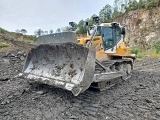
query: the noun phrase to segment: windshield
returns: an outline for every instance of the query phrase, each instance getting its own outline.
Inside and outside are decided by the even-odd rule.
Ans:
[[[103,34],[102,32],[103,36],[102,34],[103,38],[103,45],[105,49],[109,49],[112,48],[114,43],[113,38],[112,28],[108,27],[103,27],[102,30]]]

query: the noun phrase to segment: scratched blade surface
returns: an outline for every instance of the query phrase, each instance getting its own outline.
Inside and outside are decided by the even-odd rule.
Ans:
[[[56,33],[47,35],[39,36],[37,39],[37,44],[45,44],[56,43],[60,43],[73,42],[73,43],[77,42],[77,38],[75,33],[71,32],[62,32],[60,33]]]
[[[51,85],[72,91],[72,93],[76,96],[87,89],[93,81],[94,72],[95,68],[95,52],[92,50],[77,44],[73,43],[63,43],[59,44],[42,44],[31,50],[28,54],[23,71],[27,78],[34,81],[35,82],[41,82],[46,84]]]

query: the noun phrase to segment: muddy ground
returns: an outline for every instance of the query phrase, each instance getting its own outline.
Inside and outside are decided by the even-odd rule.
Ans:
[[[80,94],[78,97],[74,97],[70,92],[60,89],[49,86],[43,85],[31,85],[23,78],[17,76],[22,70],[26,53],[23,49],[23,44],[19,45],[17,44],[12,52],[0,52],[0,120],[64,120],[160,120],[160,59],[147,59],[135,62],[134,70],[130,79],[126,81],[122,81],[118,84],[107,90],[101,92],[97,90],[91,88],[84,93]]]

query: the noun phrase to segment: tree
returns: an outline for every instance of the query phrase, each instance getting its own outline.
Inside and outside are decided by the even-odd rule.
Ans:
[[[47,35],[48,33],[48,31],[44,31],[44,34]]]
[[[25,35],[27,32],[27,30],[23,29],[20,30],[23,35]]]
[[[78,30],[77,31],[78,34],[86,34],[87,32],[86,21],[82,20],[80,20],[77,26]]]
[[[39,36],[43,34],[43,31],[40,29],[38,29],[37,34]]]
[[[121,13],[125,13],[126,9],[126,8],[125,4],[121,4]]]
[[[129,0],[124,0],[124,4],[123,2],[125,10],[124,12],[126,12],[128,8],[129,4]]]
[[[93,17],[95,15],[90,16],[92,17],[86,19],[85,21],[88,22],[88,25],[93,25],[94,24]]]
[[[112,17],[112,8],[108,3],[107,6],[106,4],[104,8],[103,6],[103,8],[99,13],[99,15],[101,22],[105,22],[109,21]]]
[[[52,34],[53,34],[53,30],[50,30],[49,33]]]
[[[56,33],[62,32],[61,31],[61,29],[59,27],[56,31]]]
[[[159,3],[159,0],[147,0],[146,2],[145,9],[150,9],[154,7],[158,7]]]
[[[128,6],[129,10],[134,10],[138,9],[138,5],[137,0],[130,0],[129,4],[129,8]]]
[[[34,32],[36,36],[39,36],[43,35],[44,31],[43,33],[43,30],[39,29]]]
[[[140,8],[144,9],[145,7],[146,1],[148,0],[139,0],[138,4],[138,8]]]
[[[116,17],[119,15],[119,6],[120,8],[119,4],[119,0],[114,0],[114,2],[113,15],[111,16]]]
[[[65,28],[64,26],[61,30],[62,32],[66,32],[70,31],[71,27],[67,26]]]

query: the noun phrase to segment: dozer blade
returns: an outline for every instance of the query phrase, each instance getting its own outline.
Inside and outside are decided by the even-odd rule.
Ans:
[[[39,36],[37,40],[37,44],[48,44],[55,43],[53,44],[58,43],[64,43],[69,42],[76,43],[77,42],[77,38],[75,33],[71,32],[62,32],[60,33],[56,33],[47,35]]]
[[[93,79],[95,68],[95,51],[77,44],[68,42],[69,43],[49,44],[42,44],[31,50],[28,54],[23,71],[23,72],[27,79],[31,82],[37,82],[55,86],[56,87],[62,88],[70,91],[76,96],[80,93],[84,92],[90,85],[93,81]]]

